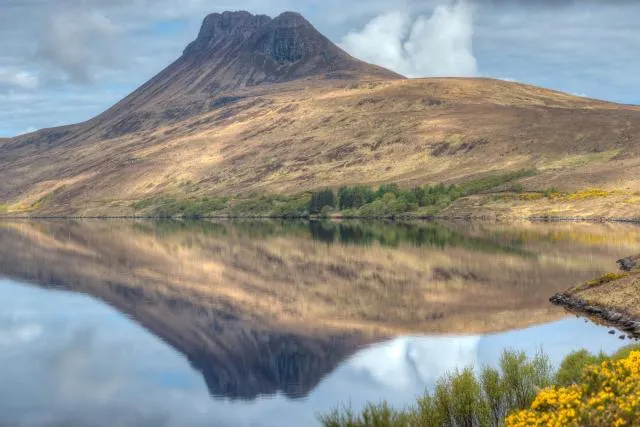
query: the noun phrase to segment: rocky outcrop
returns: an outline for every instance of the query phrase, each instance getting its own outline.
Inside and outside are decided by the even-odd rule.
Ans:
[[[350,56],[315,29],[311,23],[298,13],[286,12],[273,19],[263,15],[253,15],[247,12],[225,12],[212,14],[206,17],[196,40],[187,46],[180,61],[188,63],[190,69],[207,73],[194,89],[208,93],[267,83],[282,82],[314,76],[325,76],[337,73],[350,73],[354,79],[365,75],[386,79],[400,78],[400,76],[383,68],[364,63]]]
[[[207,16],[204,20],[199,33],[196,39],[188,45],[183,54],[187,56],[192,55],[199,55],[211,52],[225,42],[236,41],[242,42],[249,38],[259,29],[271,22],[271,18],[264,15],[253,15],[248,12],[225,12],[221,14],[215,13]]]
[[[624,271],[629,271],[627,272],[634,270],[637,266],[638,262],[640,259],[640,255],[634,255],[636,256],[632,256],[617,260],[616,262],[620,268],[620,269]]]
[[[554,304],[565,308],[577,314],[589,316],[599,321],[602,321],[609,325],[613,326],[622,331],[627,332],[631,337],[640,338],[640,319],[635,319],[629,315],[615,310],[590,304],[586,301],[580,298],[567,294],[556,294],[550,298],[550,302]]]

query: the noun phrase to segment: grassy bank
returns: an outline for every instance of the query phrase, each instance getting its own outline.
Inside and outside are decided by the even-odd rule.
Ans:
[[[605,319],[605,321],[611,321],[618,317],[635,321],[640,320],[640,295],[637,291],[640,287],[640,256],[636,255],[619,261],[617,263],[629,263],[624,271],[606,273],[600,277],[585,283],[578,284],[564,293],[568,297],[577,300],[583,301],[586,305],[597,308],[602,313],[614,313],[620,316],[612,315],[612,319]]]
[[[584,350],[569,354],[563,361],[557,371],[553,372],[547,356],[540,354],[528,359],[522,352],[504,351],[498,369],[483,367],[478,374],[471,367],[450,373],[438,381],[433,392],[426,392],[413,406],[402,409],[394,409],[386,403],[370,404],[358,414],[347,408],[337,409],[331,413],[319,416],[324,427],[417,427],[534,426],[561,425],[599,426],[610,425],[631,426],[640,415],[640,346],[629,346],[610,356],[602,354],[594,355]]]
[[[288,195],[251,194],[246,196],[240,195],[220,197],[204,197],[182,198],[166,196],[153,197],[135,203],[131,206],[139,213],[162,218],[199,218],[211,216],[301,218],[338,216],[348,218],[373,218],[426,217],[433,216],[460,198],[494,190],[521,192],[522,187],[516,180],[535,175],[536,170],[519,170],[512,172],[487,176],[455,185],[440,184],[432,186],[428,185],[403,188],[395,184],[385,184],[375,187],[366,185],[344,186],[337,189],[325,188],[317,191]]]

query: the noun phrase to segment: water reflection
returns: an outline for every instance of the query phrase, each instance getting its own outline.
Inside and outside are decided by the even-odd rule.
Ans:
[[[613,351],[624,344],[601,328],[578,319],[571,318],[518,331],[489,335],[402,336],[367,347],[346,358],[302,399],[292,399],[281,392],[255,401],[234,400],[220,396],[212,399],[200,375],[189,367],[185,360],[159,339],[113,309],[79,294],[46,290],[0,280],[0,379],[0,425],[85,427],[130,426],[173,426],[177,427],[222,426],[312,426],[316,424],[315,413],[329,411],[339,402],[349,402],[355,410],[367,402],[383,399],[400,406],[410,402],[426,388],[432,387],[439,376],[452,369],[471,365],[496,364],[502,349],[506,347],[520,348],[531,354],[543,347],[555,364],[572,349],[584,346],[592,351]]]
[[[493,363],[504,346],[533,350],[541,344],[555,359],[580,346],[613,348],[623,344],[598,328],[570,318],[547,302],[550,295],[615,268],[614,259],[640,251],[640,229],[630,225],[429,223],[289,222],[253,221],[227,222],[163,222],[87,221],[29,222],[0,222],[0,275],[43,288],[56,288],[89,295],[113,307],[109,309],[82,296],[0,283],[0,343],[6,376],[26,388],[14,397],[0,398],[0,414],[7,414],[1,424],[50,425],[65,419],[64,425],[100,425],[101,416],[116,411],[124,425],[265,425],[286,425],[277,411],[285,410],[291,426],[311,423],[316,412],[350,399],[355,407],[367,400],[385,398],[403,405],[448,369],[468,364]],[[75,399],[93,399],[81,415],[73,411]],[[56,389],[34,390],[36,381],[58,384]],[[36,418],[55,413],[55,419]],[[130,404],[143,398],[138,408]]]

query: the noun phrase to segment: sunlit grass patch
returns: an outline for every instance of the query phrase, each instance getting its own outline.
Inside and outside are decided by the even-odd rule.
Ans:
[[[585,290],[591,288],[603,285],[623,278],[628,276],[628,273],[615,273],[609,272],[611,273],[606,273],[596,279],[590,281],[576,287],[574,291],[577,292]]]
[[[575,168],[585,166],[597,162],[602,162],[610,160],[619,154],[620,150],[616,149],[617,150],[610,150],[597,153],[592,153],[570,156],[551,162],[545,165],[540,166],[539,169],[544,171],[547,170],[553,170],[567,168]]]

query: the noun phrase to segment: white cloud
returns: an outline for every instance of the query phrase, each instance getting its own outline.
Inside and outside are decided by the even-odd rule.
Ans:
[[[366,25],[363,30],[350,32],[342,39],[341,46],[350,53],[359,58],[391,69],[409,77],[448,76],[473,76],[477,74],[477,62],[473,52],[473,16],[472,9],[465,1],[438,5],[430,17],[422,15],[414,19],[409,14],[396,12],[378,16]]]
[[[39,78],[35,75],[28,71],[22,70],[17,70],[10,68],[0,67],[0,85],[4,85],[26,89],[36,89],[39,85]]]
[[[116,39],[120,32],[120,28],[115,24],[104,13],[94,10],[72,10],[51,15],[44,26],[38,42],[37,55],[43,58],[56,70],[60,70],[71,80],[79,82],[86,82],[92,80],[92,69],[97,68],[107,69],[118,67],[120,53]]]

